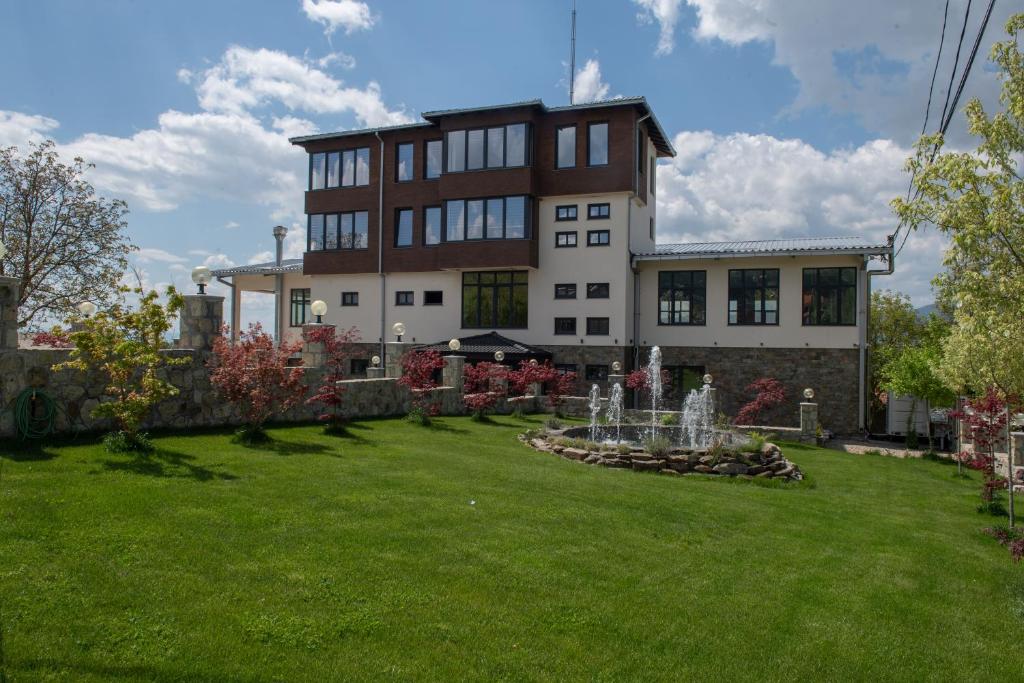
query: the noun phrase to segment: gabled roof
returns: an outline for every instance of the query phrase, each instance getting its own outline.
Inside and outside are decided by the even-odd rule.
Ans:
[[[302,272],[303,259],[283,259],[280,267],[274,262],[255,264],[212,270],[213,277],[221,277],[237,275],[268,275],[293,272]]]
[[[669,260],[708,259],[726,257],[795,255],[807,254],[852,255],[886,255],[892,252],[892,244],[882,244],[856,236],[846,237],[815,237],[769,240],[681,243],[673,244],[658,244],[655,252],[635,254],[635,260]]]
[[[654,114],[645,97],[635,96],[608,99],[576,104],[551,107],[546,106],[541,99],[534,99],[502,104],[428,111],[420,115],[427,121],[391,126],[361,129],[294,137],[288,140],[294,145],[319,140],[338,138],[404,129],[435,126],[441,117],[515,108],[537,108],[544,112],[570,111],[618,106],[632,106],[640,108],[647,117],[649,133],[660,156],[675,156],[675,151],[668,136]]]
[[[417,347],[421,350],[432,350],[444,354],[451,354],[467,356],[486,356],[492,358],[495,352],[500,351],[504,353],[507,361],[519,360],[525,357],[534,357],[551,358],[551,353],[541,348],[528,345],[508,338],[494,331],[459,338],[460,348],[458,352],[452,352],[449,347],[449,340],[424,345]]]

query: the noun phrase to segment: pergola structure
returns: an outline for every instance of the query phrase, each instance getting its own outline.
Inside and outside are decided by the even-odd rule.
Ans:
[[[221,283],[229,287],[231,291],[230,328],[232,339],[237,339],[240,327],[241,307],[241,294],[246,291],[276,295],[274,332],[276,336],[281,336],[283,330],[288,329],[288,311],[290,303],[284,294],[293,288],[309,288],[309,278],[303,275],[303,260],[299,259],[282,259],[280,263],[272,262],[212,270],[212,275]]]

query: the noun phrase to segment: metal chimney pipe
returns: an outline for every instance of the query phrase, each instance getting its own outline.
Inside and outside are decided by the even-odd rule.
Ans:
[[[283,273],[279,272],[275,274],[275,287],[274,291],[275,305],[274,328],[274,336],[275,344],[280,345],[282,338],[283,323],[282,302],[284,282]],[[276,243],[275,265],[279,267],[282,265],[283,257],[283,243],[284,239],[287,234],[287,228],[281,225],[278,225],[273,228],[272,233],[275,239]]]

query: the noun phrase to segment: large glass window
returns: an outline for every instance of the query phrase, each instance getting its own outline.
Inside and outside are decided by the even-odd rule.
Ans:
[[[368,212],[364,211],[360,211],[353,214],[354,220],[352,249],[368,249]]]
[[[585,366],[585,379],[588,381],[607,381],[608,377],[608,365],[593,365],[589,364]]]
[[[342,186],[353,186],[355,182],[355,150],[348,150],[342,153]]]
[[[779,269],[745,269],[745,270],[729,270],[729,295],[728,324],[733,325],[778,325]]]
[[[588,125],[588,166],[596,166],[607,165],[608,161],[608,123],[592,123]]]
[[[338,234],[339,216],[336,214],[328,214],[326,218],[325,234],[324,249],[331,250],[338,248]]]
[[[312,318],[310,310],[311,300],[311,291],[308,287],[304,289],[290,289],[290,326],[297,327],[302,325]]]
[[[856,325],[857,281],[857,269],[853,267],[807,268],[803,270],[803,325]]]
[[[704,325],[706,321],[706,271],[660,271],[658,277],[659,325]]]
[[[439,244],[441,240],[441,230],[442,220],[440,207],[426,207],[424,210],[424,244],[431,245]]]
[[[499,271],[495,272],[463,272],[462,328],[523,328],[527,327],[528,299],[528,283],[526,271]]]
[[[664,387],[664,399],[675,401],[681,401],[688,395],[691,390],[700,390],[703,385],[704,366],[685,365],[683,366],[663,366],[663,371],[668,374],[669,380]]]
[[[576,127],[573,125],[560,127],[556,129],[556,168],[570,168],[575,167]]]
[[[336,214],[311,214],[308,218],[307,250],[312,251],[345,249],[368,249],[368,212],[364,211]]]
[[[484,167],[484,138],[485,132],[482,130],[471,130],[467,132],[467,162],[466,166],[467,170],[477,170]]]
[[[447,227],[445,241],[489,239],[524,239],[527,235],[527,204],[525,196],[513,196],[482,199],[450,200],[446,202]]]
[[[506,141],[505,166],[512,167],[525,166],[527,162],[527,125],[524,123],[506,126]]]
[[[309,187],[313,190],[322,189],[325,187],[326,173],[326,155],[323,153],[316,153],[311,155],[310,176],[310,182]]]
[[[354,247],[354,214],[350,213],[340,214],[340,220],[339,229],[340,231],[339,246],[345,249],[350,249]]]
[[[358,186],[367,186],[369,183],[369,175],[370,153],[369,148],[358,148],[356,151],[356,165],[355,184]]]
[[[320,214],[314,214],[309,216],[307,245],[307,251],[319,251],[323,249],[324,243],[324,215]]]
[[[428,179],[435,179],[441,176],[443,149],[443,144],[442,140],[438,139],[425,142],[425,169],[424,176]]]
[[[332,187],[338,187],[340,183],[340,172],[341,152],[332,152],[327,155],[327,186]]]
[[[504,127],[487,129],[487,168],[499,168],[505,165],[504,143],[505,131]]]
[[[396,182],[405,182],[413,180],[414,176],[413,169],[413,155],[414,147],[413,143],[404,143],[396,145]]]
[[[462,130],[452,131],[447,133],[447,172],[460,172],[465,170],[465,155],[466,131]]]
[[[412,246],[413,238],[413,209],[399,209],[396,213],[395,246],[400,247]]]

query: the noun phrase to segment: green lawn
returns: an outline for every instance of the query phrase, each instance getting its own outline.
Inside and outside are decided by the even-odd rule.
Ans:
[[[326,437],[314,426],[273,429],[274,445],[260,450],[234,446],[224,434],[161,437],[150,460],[110,455],[93,443],[5,454],[0,485],[0,616],[8,680],[342,680],[419,679],[1014,680],[1024,673],[1024,565],[1013,565],[1006,550],[978,532],[993,520],[976,514],[978,481],[956,479],[955,468],[934,462],[851,455],[791,444],[784,451],[810,478],[805,484],[771,488],[746,482],[668,477],[591,467],[532,451],[516,441],[515,434],[540,422],[506,417],[487,425],[452,417],[425,428],[393,420],[356,423],[347,438]]]

